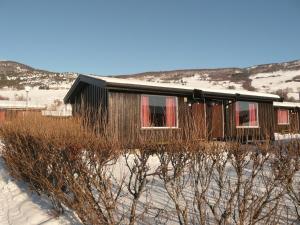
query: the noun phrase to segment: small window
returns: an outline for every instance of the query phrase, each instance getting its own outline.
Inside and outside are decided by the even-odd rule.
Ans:
[[[259,126],[258,119],[258,104],[254,102],[251,102],[239,101],[235,103],[236,107],[236,127],[238,127],[243,128],[241,127],[255,128]]]
[[[148,95],[141,95],[141,124],[142,128],[176,128],[178,123],[177,114],[178,116],[178,101],[177,97],[170,96]]]
[[[288,125],[289,123],[289,111],[285,109],[278,109],[277,114],[277,120],[279,125]]]

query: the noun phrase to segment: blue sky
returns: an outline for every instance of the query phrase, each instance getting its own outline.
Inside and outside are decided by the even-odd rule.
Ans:
[[[91,0],[87,1],[79,0],[0,0],[0,59],[15,60],[39,68],[54,71],[71,71],[103,75],[114,74],[126,74],[147,71],[154,71],[193,68],[242,67],[265,63],[286,61],[300,59],[300,0],[294,0],[187,0]]]

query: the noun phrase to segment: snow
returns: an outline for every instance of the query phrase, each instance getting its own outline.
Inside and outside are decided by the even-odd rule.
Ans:
[[[126,79],[110,77],[88,75],[88,76],[105,81],[109,84],[121,84],[136,85],[148,87],[156,87],[169,88],[187,90],[193,91],[191,90],[197,89],[201,90],[205,92],[214,93],[218,93],[232,95],[238,94],[242,95],[253,96],[257,96],[269,98],[275,98],[279,99],[281,98],[277,95],[265,93],[255,92],[243,90],[215,89],[210,88],[206,87],[202,87],[195,85],[182,85],[178,84],[162,83],[150,82],[133,79]]]
[[[58,107],[58,109],[56,110],[43,110],[42,113],[43,116],[50,116],[67,117],[72,116],[72,109],[71,105],[63,105],[62,107]]]
[[[292,102],[273,102],[273,106],[280,107],[284,107],[291,108],[300,107],[300,103]]]
[[[288,98],[294,98],[294,99],[299,101],[300,99],[300,91],[298,92],[288,92],[287,94]],[[299,85],[300,87],[300,84]]]
[[[54,216],[50,202],[47,198],[43,197],[31,192],[28,187],[24,182],[17,182],[11,178],[6,168],[3,160],[0,155],[0,225],[36,225],[40,224],[49,225],[65,225],[72,224],[77,225],[81,224],[78,219],[74,216],[72,212],[68,211],[62,216],[58,218]]]
[[[27,108],[34,109],[42,109],[46,107],[43,105],[36,105],[31,103],[33,102],[28,102],[28,106],[26,103],[26,101],[18,101],[4,100],[0,100],[0,108],[4,108],[9,109],[11,108],[16,109],[23,109]]]
[[[274,136],[275,136],[275,140],[279,141],[282,140],[287,140],[296,139],[300,139],[300,134],[295,133],[297,134],[288,133],[286,134],[275,133]]]
[[[62,101],[66,94],[68,90],[69,89],[65,89],[51,90],[53,89],[47,90],[41,90],[36,88],[29,91],[28,96],[29,101],[28,102],[29,105],[36,105],[51,106],[55,100],[59,100]],[[16,101],[16,99],[22,97],[25,101],[26,99],[26,91],[24,90],[19,90],[1,89],[0,92],[0,96],[7,97],[12,101]]]
[[[232,90],[243,90],[242,83],[237,83],[231,82],[227,80],[219,81],[215,81],[211,80],[209,76],[207,74],[204,78],[203,75],[195,74],[194,76],[190,77],[186,77],[182,78],[182,81],[188,85],[192,85],[196,86],[201,89],[203,88],[210,89],[227,89],[230,87],[234,89]]]
[[[252,86],[256,88],[260,91],[269,92],[274,92],[280,89],[287,89],[289,94],[290,93],[298,93],[300,90],[299,91],[300,86],[299,82],[293,81],[293,80],[296,76],[300,76],[300,71],[298,70],[291,70],[283,71],[285,70],[280,70],[275,72],[261,73],[255,74],[249,77],[252,81]],[[297,97],[297,95],[295,95],[296,99],[299,99],[299,93]]]

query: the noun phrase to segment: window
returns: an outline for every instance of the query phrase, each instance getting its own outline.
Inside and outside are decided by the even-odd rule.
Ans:
[[[285,125],[289,124],[289,111],[285,109],[278,109],[277,114],[277,121],[279,125]]]
[[[258,127],[258,104],[253,102],[252,102],[239,101],[235,103],[236,105],[236,127]]]
[[[177,127],[177,123],[178,107],[177,108],[178,102],[177,97],[169,96],[147,95],[142,95],[141,98],[141,124],[142,128],[146,128],[157,127],[165,128],[170,127],[168,128],[173,128]]]

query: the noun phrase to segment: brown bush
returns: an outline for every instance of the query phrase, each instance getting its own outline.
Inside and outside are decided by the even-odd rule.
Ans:
[[[11,173],[14,177],[27,181],[36,192],[50,196],[57,211],[63,212],[64,205],[75,211],[84,224],[133,224],[146,223],[155,215],[155,223],[165,223],[170,220],[175,220],[181,224],[273,224],[300,221],[299,212],[299,190],[300,152],[299,141],[295,140],[288,143],[272,143],[268,141],[246,145],[236,142],[211,142],[206,139],[199,139],[195,124],[189,123],[182,133],[174,135],[171,131],[159,136],[150,132],[148,136],[139,137],[133,149],[127,149],[120,145],[114,135],[104,126],[100,129],[91,126],[91,121],[86,122],[76,118],[62,119],[53,119],[36,116],[17,119],[6,123],[0,128],[1,136],[4,145],[2,154]],[[166,199],[165,207],[154,205],[157,198],[156,187],[163,187]],[[115,175],[115,168],[119,168],[125,174]],[[150,164],[155,159],[157,164]]]
[[[234,142],[229,143],[213,142],[205,144],[197,144],[198,148],[194,148],[193,151],[188,151],[192,148],[184,149],[180,152],[174,152],[174,145],[168,151],[157,153],[161,163],[161,170],[160,175],[166,191],[174,205],[175,210],[180,224],[266,224],[291,223],[291,221],[300,221],[299,214],[299,180],[296,173],[299,172],[299,161],[300,155],[298,140],[286,144],[281,143],[274,145],[267,143],[251,145],[244,145]],[[287,195],[291,196],[289,201]],[[294,204],[294,209],[290,206]]]
[[[112,140],[105,137],[105,135],[97,135],[82,125],[79,120],[75,119],[60,120],[38,117],[26,117],[22,119],[17,119],[2,126],[1,131],[2,140],[4,144],[3,156],[12,175],[17,178],[22,179],[30,183],[34,190],[40,193],[48,195],[52,200],[56,210],[63,211],[62,203],[75,211],[85,224],[113,224],[117,216],[117,212],[115,206],[115,202],[118,196],[114,191],[117,187],[109,181],[109,174],[105,169],[106,165],[118,157],[119,149],[116,143]]]

